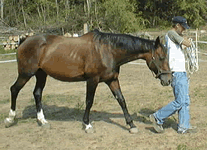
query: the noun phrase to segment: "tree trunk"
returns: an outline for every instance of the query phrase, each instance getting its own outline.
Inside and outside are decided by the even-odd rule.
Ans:
[[[22,10],[24,21],[25,29],[27,27],[25,14],[24,9],[22,4]]]
[[[41,3],[41,8],[43,16],[44,21],[43,19],[44,23],[44,27],[46,24],[46,19],[45,6],[44,9],[42,4]]]
[[[69,0],[66,0],[65,6],[66,12],[65,19],[66,23],[68,20],[70,7],[69,4]]]
[[[37,7],[37,11],[40,19],[42,18],[40,11],[39,5],[40,4],[36,3]]]
[[[3,13],[4,11],[3,12],[4,6],[4,0],[1,0],[1,17],[2,21],[4,17]]]
[[[57,21],[58,21],[59,9],[58,3],[57,0],[55,1],[56,3],[56,9],[57,17]]]
[[[90,7],[91,5],[90,0],[86,0],[87,6],[87,16],[90,17]]]

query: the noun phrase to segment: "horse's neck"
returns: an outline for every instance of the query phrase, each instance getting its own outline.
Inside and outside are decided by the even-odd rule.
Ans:
[[[145,43],[141,43],[143,44],[135,45],[135,48],[132,50],[125,50],[125,53],[116,53],[117,57],[116,55],[117,61],[117,65],[122,65],[129,62],[139,59],[143,59],[146,60],[146,59],[150,53],[153,47],[153,45]]]

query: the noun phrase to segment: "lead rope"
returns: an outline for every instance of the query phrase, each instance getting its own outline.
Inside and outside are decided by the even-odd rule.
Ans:
[[[189,73],[189,74],[193,74],[194,72],[198,71],[199,67],[198,60],[198,50],[194,43],[193,43],[192,39],[190,39],[191,41],[191,46],[186,48],[185,52],[187,60],[187,69]]]

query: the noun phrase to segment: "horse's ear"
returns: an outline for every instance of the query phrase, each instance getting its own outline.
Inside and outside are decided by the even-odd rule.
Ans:
[[[160,37],[158,36],[155,41],[155,49],[159,47],[157,46],[160,45]]]

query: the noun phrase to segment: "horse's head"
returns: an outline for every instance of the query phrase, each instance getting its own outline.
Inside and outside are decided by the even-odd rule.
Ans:
[[[162,85],[165,86],[169,85],[171,83],[171,79],[172,77],[171,72],[169,67],[168,58],[167,50],[160,41],[160,39],[158,36],[155,42],[154,47],[154,48],[149,55],[146,60],[148,66],[150,70],[154,72],[156,76],[155,77],[160,79]]]

